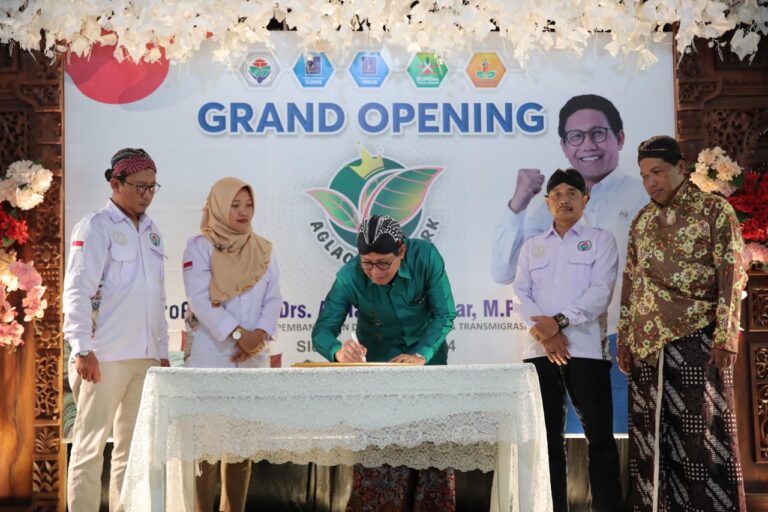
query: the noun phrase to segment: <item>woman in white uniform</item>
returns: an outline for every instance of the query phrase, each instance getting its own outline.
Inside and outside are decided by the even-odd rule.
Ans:
[[[184,283],[190,310],[186,323],[185,366],[196,368],[269,368],[269,355],[265,347],[274,334],[282,302],[279,289],[279,273],[271,243],[253,232],[251,226],[254,210],[253,189],[241,180],[229,177],[221,179],[214,184],[207,198],[201,223],[201,233],[188,240],[183,259]],[[213,510],[219,475],[222,479],[221,510],[239,512],[244,510],[251,469],[251,460],[238,463],[211,464],[200,461],[200,474],[196,479],[196,512],[209,512]]]

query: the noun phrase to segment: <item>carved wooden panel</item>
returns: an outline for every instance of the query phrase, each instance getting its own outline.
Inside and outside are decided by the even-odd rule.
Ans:
[[[752,367],[752,384],[755,392],[756,412],[754,419],[755,457],[758,463],[768,464],[768,343],[760,343],[751,345]]]
[[[39,162],[54,173],[53,183],[42,204],[28,213],[30,240],[22,249],[20,256],[25,260],[33,260],[48,290],[46,295],[49,305],[44,318],[37,325],[38,333],[28,328],[25,338],[25,345],[10,359],[7,354],[0,355],[0,369],[10,372],[12,362],[19,360],[13,371],[21,378],[16,389],[3,388],[2,394],[29,393],[28,407],[13,426],[17,435],[30,441],[19,448],[12,456],[24,464],[25,471],[5,474],[0,471],[0,480],[5,476],[6,482],[0,481],[0,509],[5,501],[13,504],[28,503],[30,510],[64,510],[65,467],[61,431],[63,373],[61,323],[61,291],[63,275],[63,127],[63,71],[61,61],[53,62],[38,53],[20,52],[17,45],[11,52],[7,45],[0,45],[0,141],[0,170],[4,170],[13,161],[23,158]],[[27,401],[23,396],[15,396],[16,401]]]
[[[680,60],[679,54],[675,54],[676,135],[687,161],[694,162],[699,152],[706,147],[720,146],[744,168],[765,172],[768,168],[768,38],[763,38],[752,64],[740,61],[727,51],[719,53],[716,48],[710,48],[705,41],[697,40],[696,51]],[[768,275],[751,272],[743,314],[744,336],[740,344],[740,353],[735,374],[736,412],[741,460],[748,510],[768,512]]]
[[[752,159],[768,129],[768,48],[768,41],[764,38],[751,65],[740,61],[729,52],[719,53],[702,41],[698,41],[695,53],[687,54],[681,61],[679,54],[675,53],[677,135],[687,161],[695,161],[699,151],[705,147],[720,145],[733,158],[743,166],[750,167],[760,162]]]
[[[703,111],[703,123],[707,128],[704,140],[704,148],[717,145],[721,147],[736,161],[746,166],[750,163],[749,154],[756,148],[758,137],[768,129],[768,109],[736,109],[714,108]]]
[[[17,110],[13,111],[0,111],[0,139],[3,143],[0,147],[0,167],[5,169],[8,164],[16,160],[22,155],[28,152],[29,124],[27,112],[22,110]]]
[[[718,95],[721,92],[719,83],[714,81],[705,81],[701,82],[696,82],[680,83],[678,94],[679,106],[679,110],[697,110],[703,102]]]
[[[749,301],[750,307],[748,313],[748,332],[768,332],[768,287],[749,287]]]

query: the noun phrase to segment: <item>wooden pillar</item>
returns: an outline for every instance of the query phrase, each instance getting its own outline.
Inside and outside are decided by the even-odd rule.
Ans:
[[[38,162],[53,172],[53,182],[43,203],[29,213],[28,219],[30,238],[19,255],[24,261],[33,260],[47,290],[45,297],[49,304],[44,319],[37,324],[39,335],[29,328],[25,332],[25,344],[12,354],[0,348],[0,510],[15,507],[32,510],[64,510],[65,454],[61,443],[62,383],[61,291],[63,272],[63,71],[60,59],[53,63],[40,53],[20,52],[17,45],[12,51],[7,45],[0,45],[0,170],[4,171],[12,161],[26,159]]]
[[[739,438],[741,455],[750,512],[755,511],[768,511],[768,273],[750,272],[742,323],[745,329],[745,334],[740,343],[740,351],[736,377],[741,386],[737,387],[737,403],[741,406],[737,412],[737,422],[741,430]]]
[[[676,134],[687,160],[694,163],[700,150],[707,147],[720,146],[746,170],[768,171],[768,41],[764,37],[752,63],[742,62],[728,50],[723,51],[721,56],[716,47],[709,47],[706,41],[697,41],[696,52],[681,59],[675,54],[675,76]],[[745,328],[735,372],[735,386],[739,443],[748,508],[749,512],[768,511],[768,274],[750,271],[747,299],[744,304],[742,321]]]

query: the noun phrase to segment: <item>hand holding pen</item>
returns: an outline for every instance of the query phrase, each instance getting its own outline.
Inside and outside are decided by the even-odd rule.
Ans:
[[[335,357],[336,361],[348,363],[357,362],[366,362],[366,356],[367,350],[365,346],[361,344],[357,338],[356,333],[351,333],[351,339],[346,340],[342,345],[341,349],[336,352]]]

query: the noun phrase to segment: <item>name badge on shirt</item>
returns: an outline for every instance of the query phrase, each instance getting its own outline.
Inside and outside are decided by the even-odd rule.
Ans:
[[[159,247],[160,243],[160,236],[156,233],[152,232],[149,236],[151,242],[155,247]]]
[[[114,242],[118,245],[126,245],[128,240],[127,239],[126,235],[121,232],[113,232],[112,234],[112,238]]]
[[[579,251],[587,251],[591,250],[592,246],[592,244],[591,240],[583,240],[578,243],[577,247]]]
[[[538,257],[542,256],[545,252],[545,247],[543,246],[534,246],[531,251],[531,253],[534,257]]]

